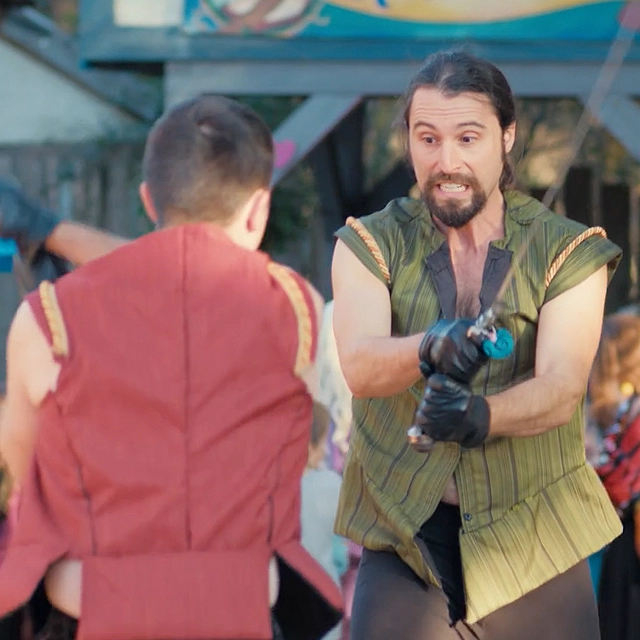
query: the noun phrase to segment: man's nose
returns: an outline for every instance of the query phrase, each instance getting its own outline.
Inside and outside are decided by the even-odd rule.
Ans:
[[[455,173],[460,171],[461,167],[461,160],[456,144],[445,142],[441,146],[438,160],[439,170],[443,173]]]

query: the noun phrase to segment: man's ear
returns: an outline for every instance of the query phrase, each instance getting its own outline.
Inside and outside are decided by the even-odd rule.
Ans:
[[[516,136],[516,123],[514,122],[505,129],[503,133],[503,141],[506,154],[510,153],[514,145]]]
[[[258,189],[252,195],[249,200],[248,205],[247,228],[250,232],[263,234],[269,217],[271,194],[270,190],[266,189]]]
[[[146,182],[142,182],[139,187],[139,194],[146,214],[150,221],[155,225],[157,225],[159,219],[158,214],[150,194],[149,186]]]

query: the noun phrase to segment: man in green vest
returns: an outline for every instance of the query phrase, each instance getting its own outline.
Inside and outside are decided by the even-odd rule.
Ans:
[[[621,533],[620,522],[594,472],[585,463],[582,410],[587,380],[599,339],[607,284],[621,253],[600,228],[590,229],[547,210],[540,202],[510,189],[513,173],[507,158],[516,136],[515,100],[504,76],[492,63],[462,52],[438,52],[427,59],[408,87],[402,121],[409,156],[422,197],[418,200],[406,198],[391,201],[385,209],[340,228],[333,262],[334,326],[343,372],[354,395],[354,429],[344,475],[336,532],[364,546],[354,599],[351,640],[444,640],[466,638],[489,640],[594,640],[599,638],[597,613],[586,558]],[[467,337],[477,315],[493,306],[505,278],[501,319],[516,344],[508,358],[490,359]],[[416,450],[407,439],[407,429],[415,423],[434,443],[429,452]]]

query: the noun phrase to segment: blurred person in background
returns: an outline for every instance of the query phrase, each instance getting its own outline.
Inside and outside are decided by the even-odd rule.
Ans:
[[[602,563],[599,590],[599,611],[602,640],[637,640],[640,636],[640,391],[640,318],[627,314],[614,314],[605,319],[601,338],[589,382],[590,412],[603,436],[603,447],[596,468],[623,522],[623,534],[611,543],[605,551]]]
[[[5,466],[0,458],[0,564],[4,557],[9,534],[8,509],[8,498],[10,491],[10,480]],[[0,621],[0,637],[3,640],[21,640],[22,636],[24,619],[23,612],[19,611],[5,619]],[[0,425],[2,420],[2,415],[4,400],[4,384],[0,389]]]
[[[320,403],[314,401],[312,426],[308,462],[302,480],[301,522],[302,528],[302,544],[321,565],[337,585],[341,585],[341,578],[348,566],[348,553],[346,540],[336,535],[333,531],[340,490],[341,476],[325,464],[330,417],[328,410]],[[337,640],[341,636],[340,624],[325,636],[325,640]]]
[[[330,300],[325,304],[319,340],[317,363],[319,390],[318,399],[328,408],[330,415],[330,423],[327,459],[328,466],[339,474],[343,472],[345,458],[348,452],[353,419],[352,406],[352,395],[341,368],[333,326],[334,301]],[[357,571],[362,553],[362,546],[348,539],[348,567],[341,578],[345,610],[344,608],[342,639],[348,640],[350,636],[350,622]]]

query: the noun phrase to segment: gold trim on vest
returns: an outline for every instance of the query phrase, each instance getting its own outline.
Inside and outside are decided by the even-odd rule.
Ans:
[[[303,293],[299,285],[289,268],[271,261],[268,266],[268,271],[280,285],[289,299],[296,315],[298,328],[298,345],[294,368],[295,375],[300,376],[313,362],[312,354],[313,344],[313,324],[310,310]]]
[[[53,354],[58,357],[67,357],[69,354],[69,348],[68,337],[64,321],[57,297],[54,285],[48,281],[43,281],[39,287],[39,294],[42,307],[51,333]]]
[[[545,282],[545,288],[547,288],[561,267],[562,265],[577,246],[587,239],[595,235],[599,235],[605,239],[607,238],[606,231],[601,227],[593,227],[587,229],[576,237],[554,260],[550,266],[546,275]]]
[[[348,217],[346,221],[347,226],[351,227],[355,231],[365,244],[372,255],[382,274],[386,282],[390,285],[391,279],[390,272],[378,244],[373,236],[360,221],[353,217]]]

